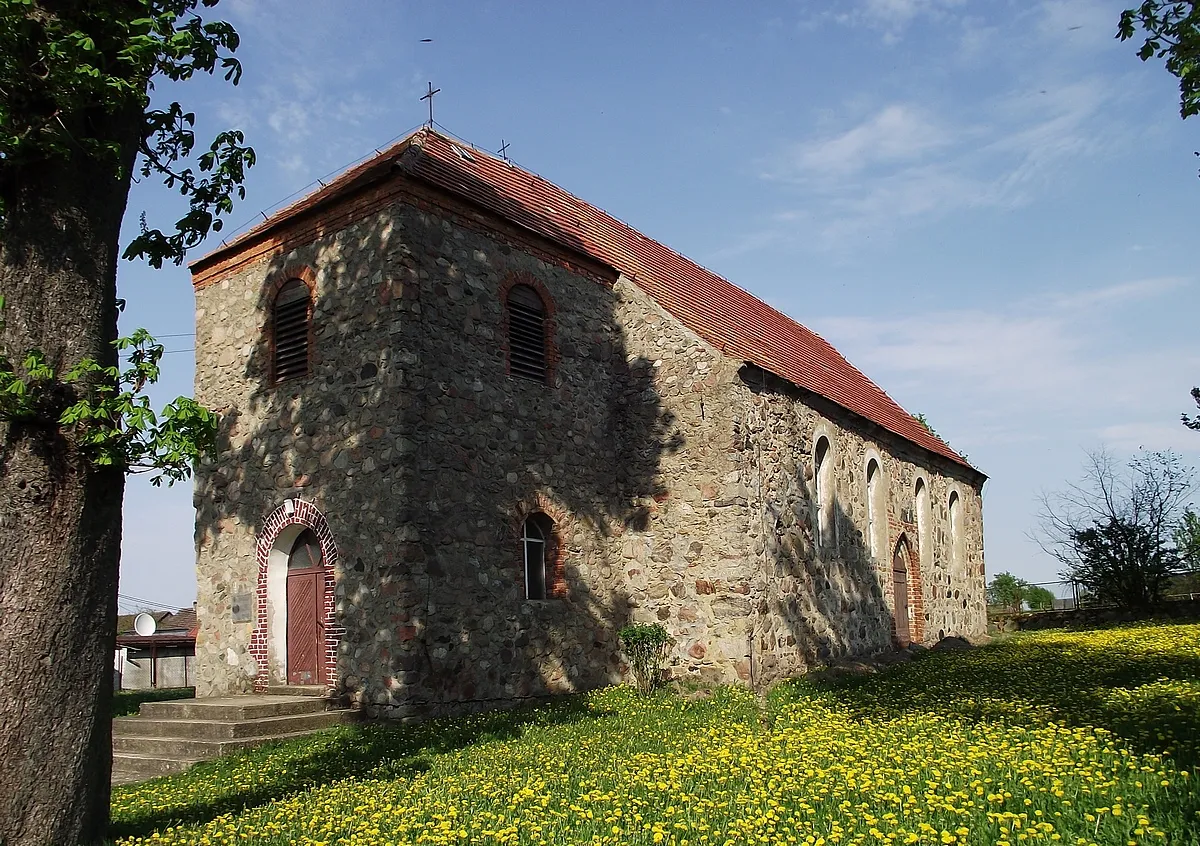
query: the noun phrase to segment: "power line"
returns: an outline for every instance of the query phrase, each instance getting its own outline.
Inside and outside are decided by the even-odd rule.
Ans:
[[[340,174],[370,157],[382,153],[381,149],[390,145],[401,138],[427,125],[423,122],[411,127],[375,147],[369,152],[343,165],[336,167],[274,203],[265,207],[274,211],[278,210],[291,199],[308,191],[315,186],[325,187],[324,180],[332,176]],[[260,214],[265,215],[265,211],[261,210],[252,217],[228,233],[221,241],[222,245],[244,233],[250,227],[257,222]]]
[[[118,606],[124,601],[126,607],[138,609],[168,610],[178,607],[173,603],[168,603],[155,601],[123,594],[118,594]]]

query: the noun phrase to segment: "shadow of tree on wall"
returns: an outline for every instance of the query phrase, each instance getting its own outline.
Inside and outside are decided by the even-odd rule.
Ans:
[[[339,549],[338,600],[340,622],[348,631],[342,644],[341,679],[372,705],[402,704],[415,714],[457,701],[489,702],[592,687],[614,680],[620,668],[616,632],[630,617],[615,541],[625,530],[643,528],[654,499],[665,491],[658,469],[663,454],[678,449],[683,440],[654,386],[653,362],[628,354],[616,316],[619,301],[609,269],[606,282],[568,276],[501,239],[489,243],[422,211],[394,206],[326,238],[319,250],[307,247],[271,259],[267,279],[304,263],[320,270],[311,376],[271,387],[267,342],[257,344],[239,374],[252,388],[223,412],[219,462],[198,474],[199,545],[218,544],[227,518],[258,533],[265,518],[284,498],[311,499],[325,514]],[[500,286],[510,272],[532,273],[555,297],[554,332],[561,359],[554,387],[507,376],[502,344]],[[567,597],[533,604],[524,600],[519,526],[524,513],[543,504],[560,516],[556,530],[567,551]],[[501,205],[512,201],[464,175],[464,191]],[[263,286],[257,306],[262,320],[270,313],[270,286]],[[480,217],[478,211],[455,204],[460,223]],[[561,231],[553,238],[582,252],[585,246]]]
[[[487,742],[516,739],[530,729],[602,719],[612,713],[591,707],[583,696],[571,696],[530,707],[410,725],[369,724],[346,726],[301,739],[272,744],[196,765],[185,774],[171,777],[172,789],[161,791],[158,780],[116,788],[115,819],[109,831],[110,838],[144,837],[171,825],[205,823],[225,814],[234,814],[346,778],[406,778],[429,769],[432,757]]]
[[[840,659],[877,654],[896,648],[892,630],[893,612],[884,590],[891,590],[891,584],[885,584],[850,514],[840,507],[833,508],[838,527],[838,545],[807,555],[797,554],[796,546],[781,542],[769,562],[767,601],[773,614],[768,618],[782,624],[772,637],[762,639],[761,680],[766,683],[791,674],[796,670],[780,661],[791,652],[803,667],[817,666]]]
[[[756,395],[759,409],[755,421],[742,424],[747,460],[756,466],[765,562],[765,600],[760,604],[755,643],[755,685],[760,687],[804,669],[837,659],[882,652],[893,648],[892,624],[893,614],[886,591],[891,592],[890,567],[877,566],[863,536],[866,514],[852,514],[844,504],[848,492],[840,490],[831,510],[835,542],[820,543],[816,526],[812,427],[795,410],[800,407],[817,407],[822,415],[849,429],[855,424],[837,409],[758,368],[746,364],[738,375]],[[837,447],[832,454],[840,469],[858,458]],[[773,421],[768,432],[764,419]]]

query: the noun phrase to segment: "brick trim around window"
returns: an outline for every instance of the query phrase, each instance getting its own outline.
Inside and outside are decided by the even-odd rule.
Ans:
[[[317,359],[314,353],[315,345],[314,319],[317,284],[316,272],[311,266],[303,264],[286,266],[269,274],[264,285],[264,303],[265,319],[260,336],[266,341],[266,367],[270,385],[275,386],[305,378],[311,374]],[[279,380],[276,375],[275,302],[284,285],[295,279],[299,279],[308,287],[307,338],[307,357],[305,375]]]
[[[501,283],[499,293],[501,308],[501,320],[500,345],[504,360],[506,376],[512,376],[511,368],[509,315],[508,298],[510,291],[518,285],[524,285],[534,290],[541,299],[544,307],[544,345],[546,360],[546,384],[554,386],[560,357],[560,352],[556,342],[556,307],[554,299],[545,285],[531,273],[524,271],[518,271],[507,274]]]
[[[894,583],[891,579],[891,559],[902,542],[907,552],[907,578],[908,602],[912,618],[909,635],[911,644],[923,644],[925,631],[924,596],[919,548],[914,542],[915,526],[905,526],[896,533],[897,523],[889,521],[893,531],[889,532],[890,553],[887,559],[886,569],[888,578],[894,589]],[[893,642],[898,644],[898,634],[896,626],[894,597],[890,597],[891,623],[891,631]],[[894,542],[890,542],[892,537],[896,538]]]
[[[568,597],[565,567],[568,539],[574,536],[574,525],[569,513],[555,504],[543,494],[538,493],[519,504],[511,530],[512,544],[515,551],[513,561],[517,575],[517,582],[524,596],[525,568],[523,542],[523,530],[525,521],[533,514],[543,513],[553,522],[553,559],[547,568],[547,599],[564,599]]]

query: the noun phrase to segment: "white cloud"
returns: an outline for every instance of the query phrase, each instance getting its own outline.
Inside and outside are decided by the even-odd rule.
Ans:
[[[1185,453],[1196,450],[1198,438],[1196,433],[1186,428],[1177,420],[1171,423],[1166,423],[1158,419],[1144,419],[1102,427],[1099,432],[1101,440],[1116,452],[1132,452],[1144,448],[1150,450],[1172,450]]]
[[[1188,285],[1186,278],[1176,276],[1147,278],[1124,283],[1115,284],[1100,288],[1088,289],[1050,296],[1049,302],[1055,309],[1072,310],[1149,299],[1175,291]]]
[[[832,10],[811,15],[800,22],[803,27],[810,28],[825,20],[832,20],[843,25],[858,28],[866,28],[883,33],[884,43],[896,43],[901,39],[906,29],[917,19],[923,17],[938,19],[946,17],[954,8],[964,5],[964,0],[861,0],[852,4],[840,4]]]
[[[1106,146],[1126,143],[1125,136],[1105,126],[1106,108],[1119,93],[1099,79],[1083,79],[1034,91],[1009,91],[977,105],[972,115],[957,115],[955,121],[909,103],[890,103],[840,130],[794,143],[762,165],[760,177],[789,191],[800,190],[805,206],[777,212],[767,230],[774,238],[801,237],[817,248],[837,248],[857,243],[866,235],[887,234],[960,211],[975,208],[1016,209],[1045,194],[1063,176],[1063,163],[1104,153]],[[820,222],[802,229],[786,225],[788,218]]]
[[[1166,337],[1153,343],[1135,342],[1120,328],[1132,304],[1152,305],[1151,301],[1192,283],[1180,278],[1152,278],[1013,302],[990,310],[947,310],[903,316],[835,317],[813,320],[811,324],[862,369],[878,378],[898,401],[969,410],[974,445],[1026,440],[1040,432],[1077,432],[1076,443],[1096,439],[1123,451],[1138,446],[1196,448],[1194,434],[1174,423],[1187,394],[1181,387],[1200,367],[1200,352],[1185,340]]]
[[[872,117],[841,133],[797,145],[789,158],[789,170],[801,177],[840,177],[859,172],[875,164],[909,161],[946,146],[952,141],[952,134],[911,104],[889,104]],[[783,178],[788,178],[787,171],[782,171]]]
[[[863,0],[860,6],[860,13],[866,20],[875,22],[882,27],[892,28],[906,25],[918,16],[925,15],[937,15],[952,7],[962,5],[962,0]]]

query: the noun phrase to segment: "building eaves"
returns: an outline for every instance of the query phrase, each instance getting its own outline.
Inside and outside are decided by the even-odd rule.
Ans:
[[[691,331],[729,357],[750,362],[791,383],[819,395],[911,443],[968,470],[982,481],[986,476],[913,417],[839,353],[828,341],[744,290],[541,177],[473,147],[464,157],[465,144],[432,130],[422,128],[225,245],[192,264],[194,273],[300,215],[304,215],[396,170],[463,199],[526,230],[623,273]]]

